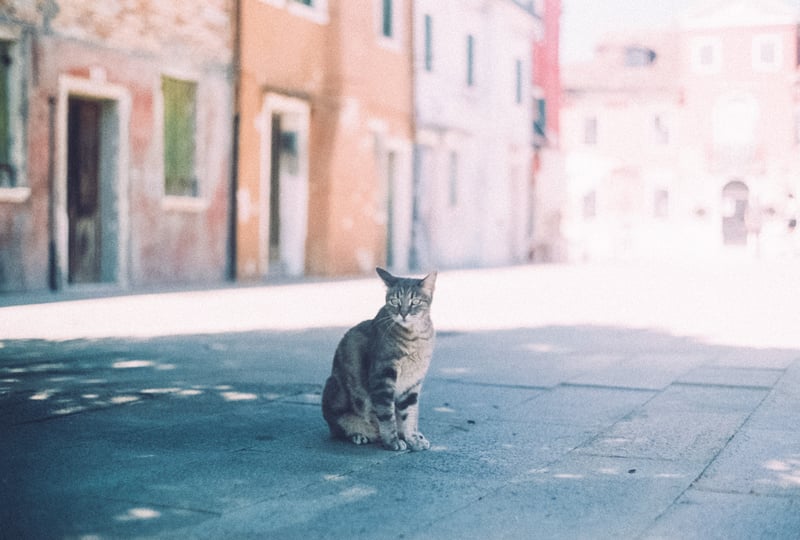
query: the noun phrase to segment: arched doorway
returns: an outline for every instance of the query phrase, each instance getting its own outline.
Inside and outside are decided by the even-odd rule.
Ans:
[[[723,240],[725,245],[746,245],[748,233],[747,229],[746,218],[748,209],[749,193],[749,189],[746,184],[738,180],[729,181],[723,188],[722,193],[722,224]]]

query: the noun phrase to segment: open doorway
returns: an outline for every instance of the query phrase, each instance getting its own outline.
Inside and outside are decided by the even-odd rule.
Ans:
[[[734,180],[726,184],[722,191],[722,224],[723,240],[725,245],[736,246],[743,246],[747,244],[748,234],[746,219],[747,217],[749,201],[749,190],[746,184],[738,180]]]
[[[67,107],[67,152],[66,175],[67,247],[67,278],[69,284],[114,283],[119,279],[119,243],[118,184],[116,173],[116,141],[117,123],[116,106],[114,101],[74,96],[69,96]]]
[[[265,99],[263,112],[264,126],[262,135],[261,218],[261,260],[262,272],[266,275],[302,276],[305,270],[305,248],[308,223],[308,166],[309,104],[303,100],[269,93]]]

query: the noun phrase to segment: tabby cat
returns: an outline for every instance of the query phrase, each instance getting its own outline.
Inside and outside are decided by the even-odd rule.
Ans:
[[[385,303],[374,319],[364,321],[347,331],[339,343],[334,356],[331,376],[327,379],[322,398],[322,410],[333,437],[345,439],[359,445],[380,441],[385,448],[397,451],[409,449],[415,451],[429,449],[430,443],[418,430],[418,401],[422,383],[429,366],[434,345],[434,330],[430,317],[430,309],[437,275],[435,271],[422,279],[396,277],[381,268],[376,268],[377,273],[387,286]]]

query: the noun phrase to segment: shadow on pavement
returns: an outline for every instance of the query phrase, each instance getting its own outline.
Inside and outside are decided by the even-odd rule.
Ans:
[[[517,536],[536,527],[543,537],[595,534],[599,537],[639,535],[653,527],[689,519],[679,503],[707,497],[766,495],[793,509],[800,496],[800,455],[796,435],[786,438],[787,426],[800,425],[798,351],[717,346],[653,331],[618,328],[559,326],[487,332],[441,332],[422,398],[421,427],[433,444],[432,452],[398,454],[331,441],[319,410],[320,393],[342,328],[172,337],[142,340],[2,341],[0,351],[0,537],[218,537],[230,535],[312,538],[465,537]],[[798,525],[787,510],[770,521],[772,527]],[[695,484],[704,485],[702,493],[689,490]]]

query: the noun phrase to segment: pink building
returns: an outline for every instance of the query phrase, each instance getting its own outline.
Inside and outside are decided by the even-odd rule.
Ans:
[[[763,255],[781,255],[792,251],[794,199],[800,188],[800,140],[798,126],[798,11],[778,1],[741,0],[698,7],[683,16],[673,30],[614,36],[598,47],[594,63],[566,68],[562,142],[567,156],[568,200],[564,230],[572,259],[651,258],[717,254],[739,248]]]
[[[13,0],[0,3],[0,292],[75,288],[112,290],[166,283],[209,283],[223,281],[228,270],[229,189],[232,149],[233,47],[229,0],[209,0],[201,7],[187,0],[165,3],[145,2],[133,5],[73,0],[46,3]]]

